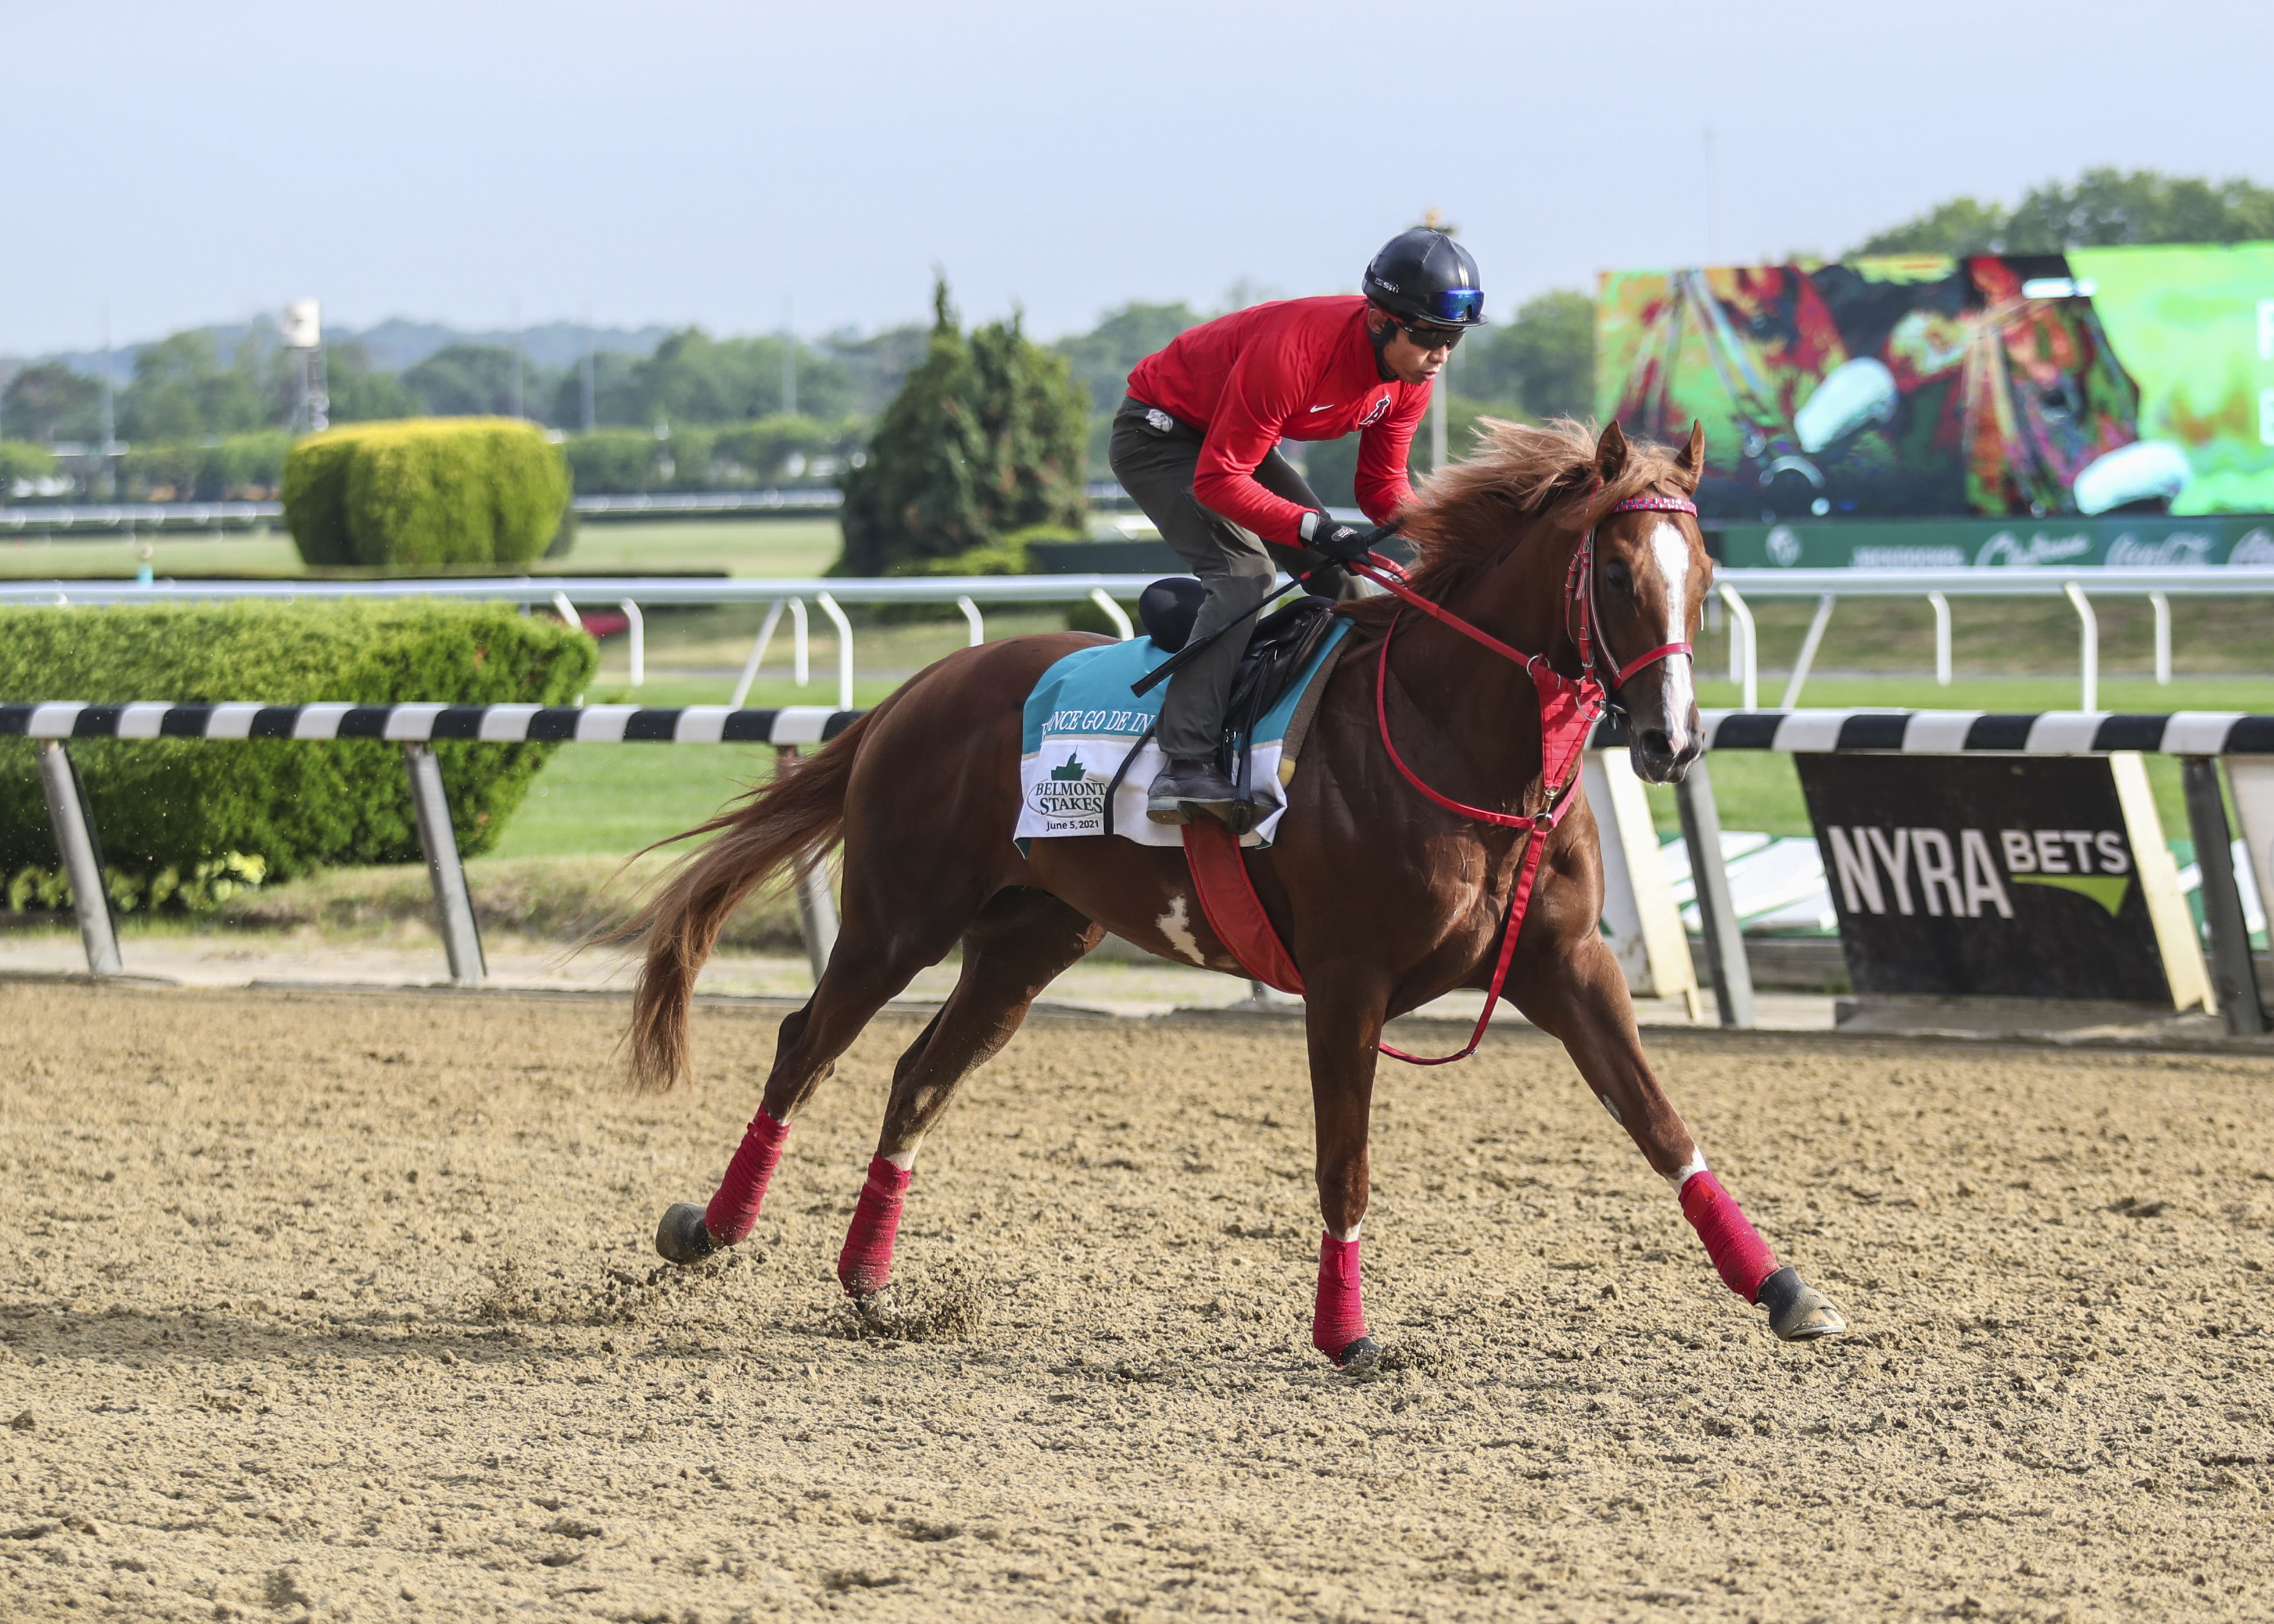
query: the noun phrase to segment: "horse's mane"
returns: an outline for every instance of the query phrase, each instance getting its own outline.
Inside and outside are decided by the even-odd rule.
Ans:
[[[1585,503],[1596,476],[1596,436],[1582,425],[1565,418],[1538,426],[1488,418],[1479,420],[1477,449],[1469,456],[1426,478],[1414,499],[1400,513],[1400,533],[1416,545],[1419,556],[1412,569],[1414,590],[1440,603],[1454,596],[1481,570],[1505,554],[1524,532],[1556,508]],[[1606,506],[1678,481],[1675,456],[1663,447],[1630,440],[1628,458],[1618,477],[1595,493],[1596,506]]]

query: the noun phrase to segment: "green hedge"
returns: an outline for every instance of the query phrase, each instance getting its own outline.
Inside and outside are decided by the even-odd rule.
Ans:
[[[484,605],[330,603],[138,608],[0,609],[0,701],[354,703],[570,703],[585,688],[598,661],[591,639],[552,620]],[[128,906],[161,899],[171,889],[182,903],[217,900],[234,883],[290,877],[326,864],[414,862],[420,856],[399,745],[378,741],[229,742],[83,741],[70,747],[86,783],[114,895]],[[445,741],[437,745],[461,850],[471,856],[491,848],[552,747]],[[31,741],[0,739],[0,876],[8,906],[53,905],[64,895]]]
[[[292,441],[290,435],[281,431],[226,437],[207,444],[138,444],[117,459],[122,497],[133,500],[166,500],[179,501],[260,500],[278,486]]]
[[[295,444],[284,467],[282,496],[286,522],[304,560],[312,565],[358,565],[422,569],[448,565],[522,564],[539,555],[557,534],[569,499],[568,469],[561,450],[534,425],[508,418],[428,418],[359,425],[311,437]]]

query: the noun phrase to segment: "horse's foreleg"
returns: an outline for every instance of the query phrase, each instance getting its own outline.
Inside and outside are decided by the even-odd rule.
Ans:
[[[1005,893],[990,904],[965,936],[965,959],[956,987],[945,1005],[898,1062],[881,1132],[837,1267],[841,1285],[856,1301],[871,1296],[888,1283],[897,1229],[920,1143],[946,1109],[960,1082],[1012,1038],[1035,997],[1065,968],[1086,954],[1103,934],[1101,928],[1046,892],[1022,891]]]
[[[1361,1372],[1377,1365],[1382,1350],[1367,1331],[1362,1304],[1359,1264],[1359,1232],[1368,1201],[1370,1104],[1385,1003],[1380,993],[1334,989],[1314,978],[1306,989],[1306,1024],[1314,1099],[1317,1186],[1323,1224],[1313,1330],[1313,1344],[1344,1369]]]
[[[1766,1307],[1774,1333],[1783,1340],[1811,1340],[1844,1332],[1845,1322],[1825,1298],[1775,1255],[1707,1164],[1682,1118],[1668,1101],[1644,1056],[1623,973],[1608,945],[1592,930],[1519,981],[1526,989],[1517,1000],[1526,1017],[1562,1041],[1588,1086],[1615,1120],[1627,1130],[1654,1169],[1666,1178],[1725,1284],[1746,1301]]]

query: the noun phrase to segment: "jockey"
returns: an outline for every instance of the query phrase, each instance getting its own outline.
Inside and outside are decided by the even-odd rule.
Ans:
[[[1266,545],[1292,550],[1295,569],[1364,557],[1367,532],[1336,520],[1276,447],[1280,440],[1321,440],[1361,432],[1355,489],[1360,509],[1378,524],[1388,522],[1411,494],[1406,453],[1436,377],[1465,328],[1483,323],[1480,283],[1474,259],[1446,233],[1426,226],[1403,232],[1382,248],[1366,270],[1362,294],[1273,302],[1242,310],[1188,330],[1133,369],[1112,428],[1110,459],[1115,476],[1208,590],[1191,635],[1195,642],[1224,628],[1212,644],[1170,679],[1157,733],[1167,763],[1148,788],[1148,816],[1157,823],[1184,824],[1196,809],[1227,817],[1238,793],[1217,758],[1225,707],[1253,621],[1243,618],[1268,595],[1276,570]],[[1323,571],[1338,593],[1354,583],[1330,564]]]

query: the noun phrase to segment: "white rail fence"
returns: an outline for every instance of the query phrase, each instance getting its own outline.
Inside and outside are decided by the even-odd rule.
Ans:
[[[424,597],[551,607],[574,624],[578,605],[614,607],[627,618],[631,684],[645,682],[644,606],[764,603],[770,607],[734,690],[734,703],[742,703],[785,613],[791,619],[794,680],[809,683],[809,604],[819,608],[838,634],[839,708],[851,708],[855,635],[843,605],[940,603],[960,608],[975,646],[986,637],[983,605],[1093,602],[1125,639],[1134,632],[1122,603],[1135,598],[1155,575],[1097,574],[892,579],[535,576],[365,581],[64,581],[0,583],[0,604],[57,605]],[[1751,602],[1776,598],[1815,598],[1817,606],[1778,708],[1796,709],[1840,598],[1914,598],[1926,599],[1936,615],[1936,678],[1945,687],[1952,681],[1951,598],[2065,598],[2079,619],[2079,710],[2098,710],[2099,648],[2095,598],[2146,598],[2155,612],[2155,672],[2159,685],[2172,680],[2172,598],[2274,597],[2274,567],[2177,568],[2101,567],[2066,571],[2018,570],[1725,569],[1716,574],[1713,590],[1731,617],[1729,679],[1740,688],[1740,709],[1759,710],[1759,647]]]

